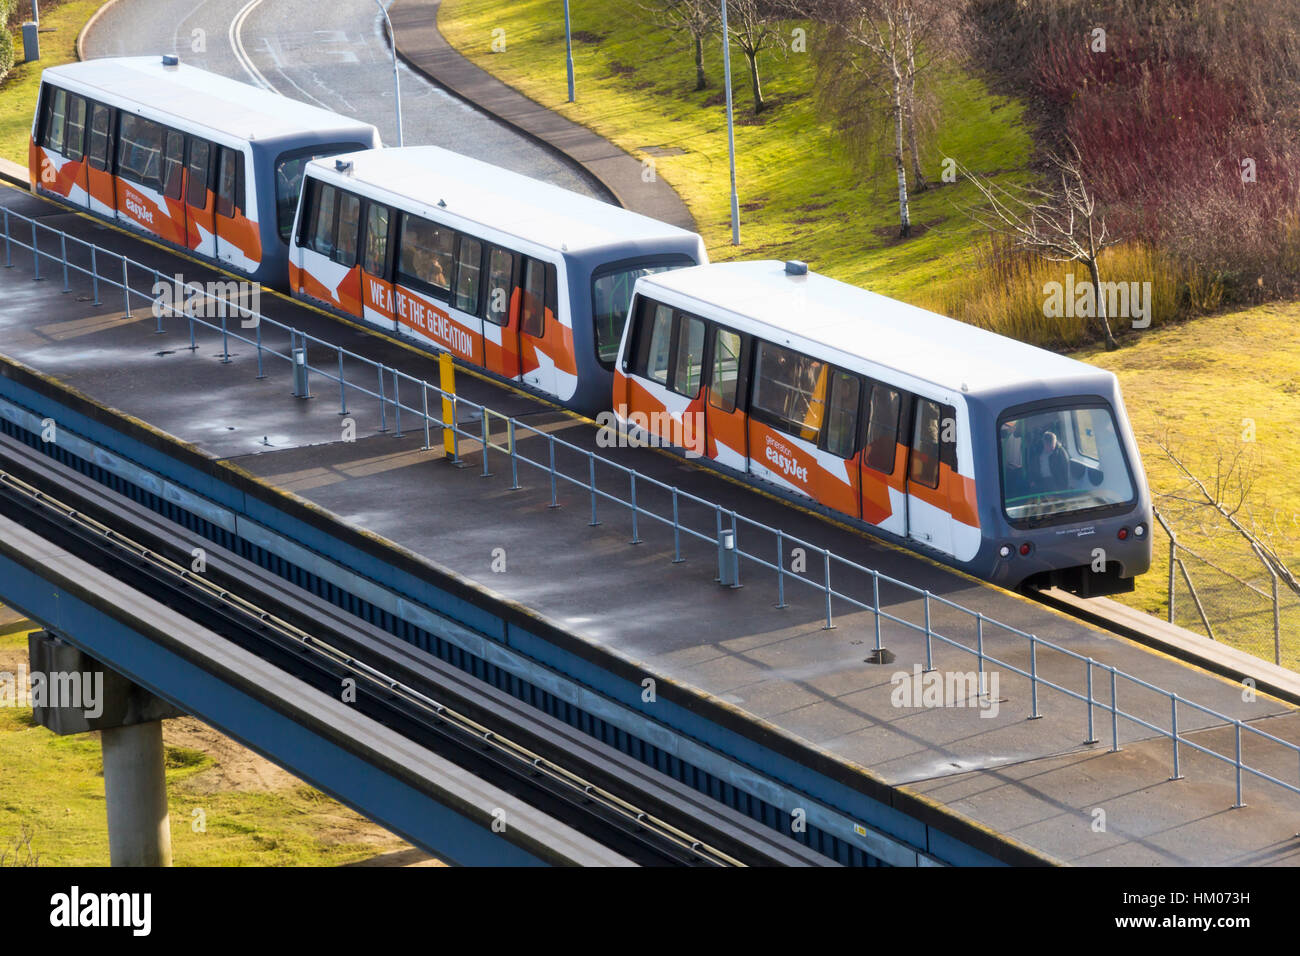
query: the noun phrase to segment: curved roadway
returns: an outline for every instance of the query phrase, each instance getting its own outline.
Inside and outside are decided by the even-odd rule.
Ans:
[[[273,89],[282,94],[376,124],[386,145],[397,144],[393,89],[392,56],[378,7],[370,0],[196,0],[119,0],[106,8],[83,39],[86,57],[176,53],[189,63],[214,72]],[[440,89],[403,64],[399,66],[405,145],[435,144],[599,198],[585,174],[546,149]]]

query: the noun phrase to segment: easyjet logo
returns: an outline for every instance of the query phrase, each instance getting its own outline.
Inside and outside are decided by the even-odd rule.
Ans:
[[[144,200],[128,190],[125,194],[125,204],[127,211],[140,220],[148,223],[152,225],[154,221],[153,213],[144,204]]]
[[[765,450],[765,458],[771,463],[784,475],[802,482],[806,482],[808,478],[808,468],[799,464],[783,446],[780,451],[769,438]]]

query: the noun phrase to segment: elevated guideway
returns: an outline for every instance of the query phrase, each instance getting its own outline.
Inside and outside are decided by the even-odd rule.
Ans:
[[[883,586],[881,640],[895,660],[874,665],[876,615],[841,601],[827,630],[824,596],[808,584],[818,571],[784,573],[785,608],[777,609],[776,573],[742,562],[740,589],[716,585],[716,549],[643,517],[634,535],[628,510],[597,496],[594,527],[589,493],[566,482],[553,495],[544,475],[525,469],[513,491],[509,455],[492,452],[484,478],[481,447],[463,438],[461,469],[423,445],[423,426],[408,416],[399,439],[390,406],[350,388],[344,417],[329,384],[316,381],[311,401],[293,397],[286,364],[270,360],[262,380],[250,346],[235,342],[227,365],[219,337],[201,329],[192,353],[184,324],[157,327],[144,307],[128,320],[120,306],[93,307],[86,283],[74,275],[70,294],[59,294],[60,274],[46,262],[47,282],[32,282],[29,254],[14,250],[15,269],[0,272],[0,352],[190,445],[148,432],[154,465],[188,473],[186,494],[215,494],[216,483],[235,485],[247,502],[280,501],[324,522],[337,515],[386,565],[455,579],[473,606],[503,600],[518,618],[504,645],[661,728],[663,746],[680,755],[693,746],[733,761],[726,785],[758,795],[782,818],[808,804],[819,831],[862,848],[868,862],[902,862],[898,847],[910,848],[913,862],[1066,862],[1088,864],[1248,864],[1297,862],[1295,794],[1197,749],[1233,756],[1236,734],[1243,737],[1241,764],[1296,785],[1298,723],[1292,705],[995,588],[651,449],[599,449],[595,428],[510,389],[461,373],[460,394],[613,461],[933,593],[932,627],[959,646],[933,641],[892,619],[918,621],[924,609],[915,592]],[[263,314],[425,380],[437,377],[428,357],[292,303],[263,298]],[[162,271],[202,281],[204,269],[22,194],[0,189],[0,204],[124,252]],[[901,687],[925,688],[912,668],[929,663],[940,678],[977,670],[976,645],[987,655],[991,696],[950,696],[944,707],[899,701]],[[8,397],[32,414],[78,403],[11,371],[26,383]],[[1171,780],[1170,703],[1176,710],[1181,779]],[[643,487],[642,505],[664,511],[663,494]],[[1039,639],[1038,645],[1004,629],[975,625],[998,620]],[[356,423],[356,441],[342,441],[341,418]],[[78,413],[107,426],[110,414],[87,407]],[[750,552],[782,546],[776,538],[750,544]],[[470,413],[459,423],[467,435],[480,426]],[[518,436],[519,452],[546,439]],[[605,469],[597,485],[626,478]],[[347,565],[341,548],[323,556]]]

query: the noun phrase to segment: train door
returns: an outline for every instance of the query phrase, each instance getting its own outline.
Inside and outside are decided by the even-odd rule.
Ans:
[[[358,252],[361,223],[361,198],[353,193],[340,192],[338,200],[337,226],[334,238],[332,260],[334,267],[330,272],[332,279],[334,302],[342,310],[359,318],[363,316],[361,271]]]
[[[68,172],[68,190],[66,194],[70,202],[87,209],[89,202],[89,188],[87,166],[85,161],[86,143],[86,132],[88,108],[86,98],[69,93],[67,100],[67,111],[64,141],[64,152],[67,162],[65,168]]]
[[[707,385],[707,400],[705,404],[706,428],[706,454],[719,463],[743,472],[747,470],[748,448],[748,434],[745,400],[748,390],[748,365],[750,342],[749,337],[730,329],[717,326],[712,329],[712,348],[711,371]]]
[[[826,401],[830,367],[827,362],[761,340],[755,344],[754,380],[748,420],[749,472],[780,487],[815,499],[820,481],[819,443],[825,422]]]
[[[162,192],[167,214],[166,224],[160,224],[160,234],[166,239],[184,247],[188,241],[188,231],[184,195],[185,135],[179,131],[168,129],[165,134],[162,179]]]
[[[522,291],[520,287],[521,256],[500,247],[490,247],[487,258],[487,279],[483,312],[484,366],[490,371],[509,379],[518,379],[521,374],[520,337],[520,323],[522,308]]]
[[[860,457],[861,515],[864,520],[888,532],[902,536],[907,536],[907,517],[906,488],[909,444],[906,430],[908,397],[897,388],[882,382],[871,382],[864,403],[865,429],[863,445]]]
[[[941,480],[941,448],[945,438],[944,430],[955,427],[951,419],[945,422],[944,409],[938,402],[917,396],[914,402],[907,479],[907,522],[908,536],[918,542],[945,553],[952,552],[952,520],[946,495],[946,486]]]
[[[562,358],[557,353],[564,336],[556,334],[558,321],[554,313],[556,298],[554,286],[556,273],[554,267],[534,258],[524,258],[520,281],[521,303],[519,332],[522,367],[522,381],[549,394],[557,394],[557,360]]]
[[[250,271],[250,262],[246,211],[246,187],[244,167],[244,156],[240,150],[225,146],[217,146],[217,187],[215,216],[216,236],[216,256],[218,260],[228,263],[243,271]]]
[[[112,108],[104,104],[95,103],[90,108],[90,130],[87,154],[87,181],[90,211],[112,217],[116,211],[115,190],[113,181],[112,160],[114,153],[113,131],[114,127]]]
[[[216,198],[213,187],[215,179],[215,159],[216,147],[208,141],[194,137],[189,139],[185,179],[185,211],[187,226],[187,245],[199,255],[216,258],[216,227],[215,220]]]
[[[859,422],[863,393],[863,380],[853,373],[832,367],[829,371],[825,425],[822,429],[814,487],[815,497],[821,504],[853,517],[860,517],[861,502],[860,483],[861,477],[860,454],[858,450]]]
[[[362,319],[388,331],[397,333],[397,321],[393,301],[394,294],[391,267],[394,217],[390,207],[376,202],[367,202],[365,211],[364,250],[361,273]]]

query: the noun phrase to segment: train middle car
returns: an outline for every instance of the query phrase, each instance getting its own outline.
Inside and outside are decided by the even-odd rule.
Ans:
[[[303,166],[313,158],[381,145],[376,127],[178,62],[177,56],[104,58],[44,69],[29,147],[29,173],[33,191],[119,223],[217,265],[248,280],[285,288],[290,232],[298,203]]]
[[[1010,588],[1056,585],[1086,596],[1126,592],[1151,563],[1151,501],[1117,381],[1111,373],[808,271],[802,263],[724,262],[639,279],[617,362],[612,408],[620,428],[649,440],[686,449],[721,467],[852,519],[875,533]]]
[[[290,286],[293,293],[394,336],[454,356],[589,415],[608,409],[615,358],[637,278],[707,262],[704,244],[697,234],[435,146],[359,151],[308,164],[291,245]]]

